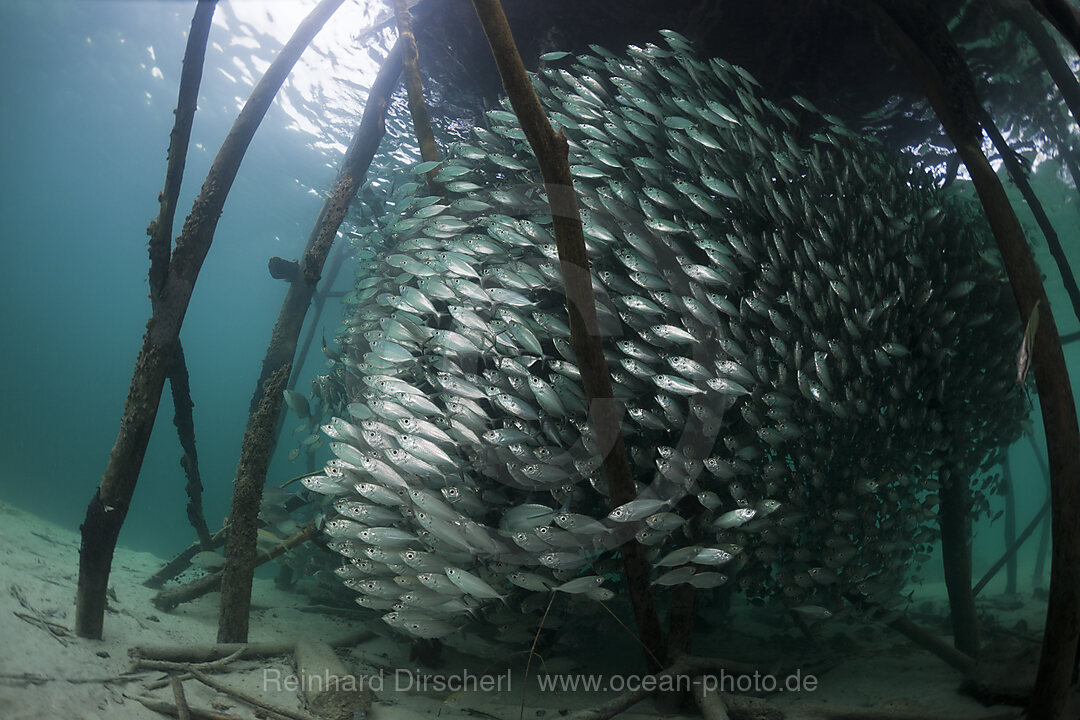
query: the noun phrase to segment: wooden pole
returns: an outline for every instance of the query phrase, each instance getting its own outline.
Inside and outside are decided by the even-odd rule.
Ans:
[[[103,478],[89,504],[81,530],[80,565],[76,604],[76,633],[83,638],[101,639],[108,582],[116,541],[130,505],[157,412],[166,375],[170,372],[180,331],[201,266],[209,250],[224,203],[252,137],[282,83],[304,49],[343,0],[324,0],[306,17],[260,79],[221,146],[175,246],[163,285],[159,306],[152,313],[136,363],[119,430]]]
[[[1034,590],[1044,590],[1044,583],[1046,558],[1049,553],[1050,535],[1050,523],[1044,520],[1040,524],[1040,540],[1033,569],[1031,585]],[[1047,496],[1046,504],[1051,503],[1051,491],[1049,471],[1043,458],[1041,452],[1032,434],[1028,434],[1028,440],[1037,463],[1040,467],[1046,488]]]
[[[971,501],[968,475],[952,473],[942,478],[941,498],[939,508],[939,517],[944,575],[950,606],[950,616],[955,648],[967,655],[977,659],[979,654],[979,635],[978,618],[972,591]]]
[[[1041,306],[1042,319],[1034,344],[1034,371],[1043,418],[1050,468],[1053,540],[1050,593],[1039,669],[1028,716],[1029,720],[1054,720],[1060,716],[1070,687],[1080,633],[1080,524],[1076,520],[1080,515],[1080,434],[1069,376],[1056,323],[1038,269],[1019,222],[999,180],[981,150],[978,103],[974,90],[974,81],[943,21],[921,0],[879,0],[866,6],[888,38],[916,75],[969,172],[996,239],[1022,319],[1027,319],[1038,302]]]
[[[1043,24],[1038,14],[1029,6],[1009,0],[998,0],[998,9],[1004,12],[1028,38],[1039,56],[1069,109],[1075,123],[1080,124],[1080,84],[1063,56],[1058,44]]]
[[[247,641],[251,588],[255,563],[259,507],[285,388],[291,369],[304,319],[321,276],[322,269],[341,224],[385,133],[385,117],[390,97],[397,85],[401,64],[401,45],[399,41],[386,58],[369,95],[360,124],[343,159],[334,191],[325,202],[312,230],[300,261],[300,269],[291,283],[274,328],[262,365],[262,373],[253,398],[234,487],[222,580],[222,594],[218,625],[218,642],[243,642]]]
[[[524,67],[499,0],[472,0],[488,40],[505,89],[540,168],[550,207],[566,297],[572,346],[576,357],[599,446],[604,454],[603,465],[613,507],[635,499],[633,478],[620,427],[620,412],[612,394],[610,374],[605,359],[579,209],[569,165],[568,145],[565,136],[553,128],[547,118]],[[626,580],[640,635],[646,649],[646,662],[652,672],[659,671],[666,663],[667,654],[662,631],[649,581],[649,566],[642,546],[631,537],[621,548]]]
[[[1067,0],[1030,0],[1032,6],[1044,16],[1072,46],[1080,55],[1080,12]]]
[[[1017,543],[1016,526],[1016,497],[1014,480],[1012,476],[1009,456],[1007,452],[1003,466],[1003,482],[1005,486],[1004,499],[1005,506],[1004,513],[1004,537],[1006,565],[1006,595],[1015,595],[1017,591],[1017,569],[1016,550],[1020,547]],[[979,590],[978,585],[973,591],[973,595],[977,595]],[[988,581],[991,576],[988,572],[984,579]]]
[[[1048,499],[1021,533],[1011,541],[1002,557],[985,573],[983,577],[975,586],[972,591],[973,595],[977,596],[1006,563],[1011,563],[1015,567],[1015,558],[1017,551],[1043,521],[1051,506]],[[1015,574],[1012,579],[1013,587],[1012,593],[1015,593]]]
[[[1080,320],[1080,289],[1059,238],[1047,214],[1028,180],[1026,172],[988,113],[980,106],[980,122],[999,154],[1010,178],[1025,200],[1046,240],[1049,251],[1057,267],[1075,316]]]
[[[405,0],[392,0],[399,31],[399,38],[403,45],[403,60],[405,83],[407,91],[408,104],[423,161],[439,161],[439,153],[430,120],[430,116],[424,97],[422,79],[418,64],[418,52],[411,24],[411,16]],[[437,168],[426,172],[428,188],[432,195],[444,195],[444,190],[436,179]]]
[[[149,280],[152,309],[157,310],[168,271],[171,249],[171,237],[201,79],[207,40],[217,0],[199,0],[193,17],[183,60],[174,125],[171,132],[164,189],[159,195],[159,214],[148,226],[150,263]],[[174,422],[183,453],[180,463],[188,479],[186,490],[188,497],[187,516],[200,541],[208,551],[210,538],[202,507],[202,484],[198,466],[189,378],[185,357],[181,343],[178,339],[168,376],[174,405]]]

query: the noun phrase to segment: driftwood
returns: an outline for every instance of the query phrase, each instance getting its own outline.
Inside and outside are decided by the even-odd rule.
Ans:
[[[188,673],[192,667],[192,663],[166,661],[136,658],[132,664],[135,671],[151,670],[164,671],[171,673],[182,671]],[[218,670],[225,667],[232,662],[239,659],[243,654],[243,647],[223,658],[208,662],[198,663],[198,667],[203,670]],[[171,685],[172,674],[169,681]]]
[[[250,659],[290,655],[294,652],[296,641],[289,642],[212,644],[204,645],[160,646],[156,645],[133,646],[127,653],[136,660],[152,660],[179,663],[207,663],[220,661],[236,655],[236,659]],[[328,642],[331,647],[352,647],[375,637],[374,633],[362,629]]]
[[[997,176],[982,151],[978,101],[975,96],[973,77],[943,21],[921,0],[877,0],[866,8],[876,15],[880,29],[913,70],[969,172],[996,239],[1022,319],[1027,319],[1038,302],[1043,316],[1034,343],[1033,369],[1039,396],[1050,467],[1052,536],[1051,579],[1044,637],[1037,680],[1029,710],[1029,720],[1052,720],[1060,717],[1069,692],[1080,638],[1080,524],[1075,521],[1080,515],[1080,435],[1072,389],[1056,323],[1038,269],[1018,219]],[[1073,29],[1080,28],[1074,14],[1062,0],[1033,0],[1033,4],[1068,9]],[[1069,39],[1080,48],[1080,33]]]
[[[180,604],[194,599],[219,589],[222,583],[223,569],[181,586],[161,591],[151,599],[151,603],[160,610],[169,612]],[[320,531],[316,524],[308,524],[282,543],[268,551],[257,555],[252,568],[273,560],[293,548],[315,537]]]
[[[148,579],[142,585],[152,588],[160,588],[164,583],[180,574],[190,566],[192,557],[202,550],[213,550],[224,545],[227,530],[227,526],[212,535],[210,539],[210,543],[206,545],[200,541],[193,543],[187,548],[179,553]]]
[[[321,276],[324,264],[340,227],[384,135],[386,109],[400,72],[401,50],[399,41],[387,56],[371,90],[358,128],[342,161],[333,193],[325,201],[304,249],[296,278],[291,282],[271,336],[250,408],[250,414],[242,444],[229,519],[231,529],[226,544],[218,634],[219,642],[242,642],[247,639],[251,588],[256,555],[256,537],[261,496],[283,400],[282,394],[289,377],[304,319]]]
[[[610,375],[604,355],[579,208],[569,167],[568,145],[565,136],[552,127],[545,114],[522,62],[499,0],[472,0],[490,45],[504,87],[540,168],[552,214],[553,226],[566,298],[571,339],[599,448],[604,455],[603,465],[613,507],[632,501],[636,495],[630,466],[620,427],[620,413],[612,392]],[[667,664],[663,634],[649,580],[650,568],[641,545],[631,537],[621,547],[625,576],[641,639],[647,650],[645,661],[653,673]]]
[[[176,705],[158,699],[132,695],[125,695],[124,697],[137,701],[152,711],[182,718]],[[240,716],[209,710],[197,708],[188,708],[189,716],[193,720],[244,720]]]
[[[164,382],[171,367],[180,330],[201,267],[209,250],[224,203],[254,132],[288,73],[312,38],[343,0],[323,0],[301,23],[256,85],[221,146],[175,246],[163,287],[158,308],[153,311],[136,363],[117,439],[112,449],[105,473],[89,504],[81,532],[80,563],[76,605],[76,633],[83,637],[101,639],[108,583],[116,541],[130,505],[158,409]]]
[[[721,695],[717,692],[707,690],[704,681],[693,682],[692,692],[696,704],[704,720],[731,720],[727,705]]]
[[[174,674],[169,674],[170,687],[173,693],[176,710],[176,714],[179,720],[190,720],[191,716],[191,711],[186,699],[181,680]]]
[[[951,666],[965,674],[970,672],[975,668],[976,662],[973,658],[945,642],[936,635],[916,625],[904,616],[887,621],[887,626],[898,632],[946,662]]]
[[[799,702],[792,704],[789,708],[795,716],[801,718],[812,717],[824,720],[1017,720],[1021,714],[1017,709],[992,711],[975,714],[942,713],[854,707],[844,707]]]

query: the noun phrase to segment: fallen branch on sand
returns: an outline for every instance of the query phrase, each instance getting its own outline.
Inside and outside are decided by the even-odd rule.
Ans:
[[[124,697],[137,701],[152,711],[180,718],[177,706],[171,703],[151,698],[131,695],[125,695]],[[191,720],[243,720],[240,716],[197,708],[189,708]]]
[[[291,720],[321,720],[306,712],[284,708],[215,680],[195,668],[189,670],[192,677],[205,685],[254,707],[258,708],[267,713]]]
[[[159,592],[151,601],[157,609],[167,612],[172,610],[180,604],[194,599],[220,588],[223,572],[220,570],[187,584]],[[313,522],[302,527],[298,532],[270,551],[258,554],[255,564],[256,567],[273,560],[293,548],[315,537],[319,532],[319,527]]]

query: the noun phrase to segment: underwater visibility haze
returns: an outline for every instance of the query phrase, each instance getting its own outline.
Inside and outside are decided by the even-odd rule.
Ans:
[[[192,697],[172,694],[145,663],[122,696],[87,681],[78,700],[59,675],[90,676],[78,652],[123,657],[130,646],[270,640],[292,643],[277,661],[243,658],[221,669],[292,717],[624,716],[957,718],[1080,717],[1075,684],[1076,635],[1068,621],[1056,630],[1045,618],[1075,618],[1075,569],[1050,539],[1069,536],[1063,458],[1075,449],[1075,398],[1048,358],[1057,338],[1069,373],[1078,367],[1077,214],[1077,60],[1065,19],[1038,13],[1047,3],[757,2],[501,3],[542,113],[563,138],[574,204],[552,175],[552,146],[535,154],[537,127],[495,36],[498,1],[199,2],[210,22],[204,58],[192,48],[194,2],[44,0],[0,4],[6,105],[0,214],[6,259],[0,315],[7,400],[0,422],[1,499],[15,545],[1,574],[22,617],[5,621],[28,659],[0,671],[19,718],[49,704],[96,702],[95,717],[179,715],[188,703],[251,718],[251,700],[186,679]],[[218,175],[262,78],[306,16],[334,7],[257,125],[231,186]],[[178,199],[161,193],[184,64],[203,67]],[[174,355],[176,343],[154,339],[179,308],[182,360],[167,375],[156,417],[127,385]],[[996,214],[1007,196],[1046,290],[1020,282]],[[146,252],[159,204],[175,201],[174,256],[156,286]],[[368,688],[267,688],[267,670],[369,679]],[[646,693],[627,679],[671,665],[698,685]],[[920,56],[947,79],[951,116],[927,99]],[[798,688],[738,684],[721,696],[708,678],[799,678]],[[135,662],[218,660],[234,648],[193,656],[131,649]],[[109,478],[126,457],[138,488],[116,503]],[[184,253],[205,226],[213,243],[189,276]],[[970,153],[982,151],[1006,193],[993,198]],[[389,687],[404,669],[442,684]],[[579,229],[589,268],[573,265],[571,225]],[[972,125],[982,138],[957,154],[955,133]],[[194,409],[184,421],[183,364]],[[58,564],[59,579],[24,568]],[[139,417],[155,430],[141,446]]]

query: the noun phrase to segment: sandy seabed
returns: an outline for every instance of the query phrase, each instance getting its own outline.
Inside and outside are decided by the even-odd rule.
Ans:
[[[110,582],[112,593],[102,641],[78,639],[73,633],[79,534],[0,502],[0,716],[6,720],[77,718],[81,720],[121,720],[161,717],[128,696],[141,695],[173,701],[169,687],[148,691],[145,686],[165,674],[152,671],[121,683],[116,680],[130,670],[129,648],[138,645],[183,645],[215,642],[218,594],[211,594],[164,614],[150,603],[155,591],[140,584],[164,563],[158,556],[117,547]],[[358,678],[367,679],[376,696],[368,720],[409,720],[413,718],[557,718],[569,711],[598,705],[616,694],[602,691],[542,692],[536,689],[536,662],[522,701],[524,655],[506,659],[504,651],[468,642],[468,653],[448,650],[439,670],[419,670],[409,659],[409,643],[381,627],[373,627],[376,637],[340,655]],[[789,720],[801,717],[792,703],[834,703],[845,706],[943,714],[960,718],[984,713],[988,709],[957,692],[961,676],[938,659],[887,630],[878,631],[850,624],[851,635],[866,640],[854,644],[849,656],[817,677],[814,689],[773,694],[769,699],[786,710]],[[301,637],[332,640],[356,631],[363,620],[312,613],[308,597],[277,589],[271,580],[255,579],[250,642],[293,641]],[[218,680],[286,708],[302,708],[298,692],[283,679],[295,676],[290,656],[264,660],[236,661]],[[542,668],[553,674],[586,673],[614,681],[628,664],[627,645],[604,658],[588,647],[546,654]],[[250,718],[258,717],[252,708],[190,679],[184,683],[189,705]],[[696,639],[695,651],[701,655],[738,656],[730,634]],[[1040,623],[1041,603],[1028,600],[1006,622]],[[944,610],[944,590],[939,584],[919,587],[919,602]],[[619,716],[628,720],[658,717],[650,700]],[[746,622],[743,630],[768,634],[768,627]],[[444,685],[464,681],[470,687],[461,693]]]

